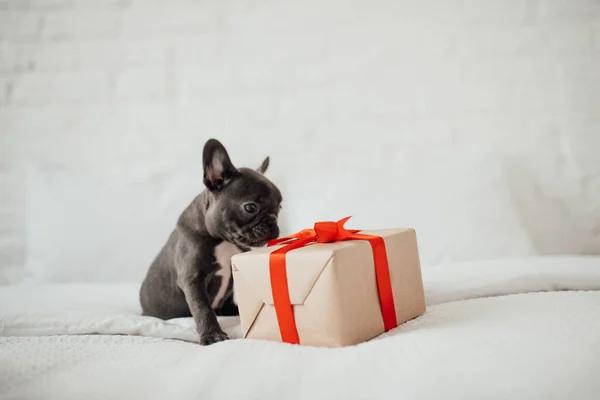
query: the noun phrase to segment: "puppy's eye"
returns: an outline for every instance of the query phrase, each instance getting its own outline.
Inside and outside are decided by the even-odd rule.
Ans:
[[[254,203],[248,203],[244,205],[244,207],[245,211],[249,213],[254,213],[256,212],[258,208],[256,204]]]

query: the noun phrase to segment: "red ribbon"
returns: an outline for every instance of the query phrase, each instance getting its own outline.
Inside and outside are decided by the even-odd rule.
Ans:
[[[358,230],[348,230],[344,228],[344,223],[351,217],[347,217],[337,222],[316,222],[313,229],[306,229],[292,235],[270,241],[267,246],[284,244],[284,246],[270,253],[270,280],[275,310],[280,330],[282,341],[294,344],[299,344],[299,338],[289,294],[286,265],[286,254],[290,251],[305,246],[310,243],[326,243],[349,240],[367,240],[371,244],[374,260],[378,292],[385,332],[397,327],[397,322],[391,282],[388,262],[384,239],[378,236],[360,234]]]

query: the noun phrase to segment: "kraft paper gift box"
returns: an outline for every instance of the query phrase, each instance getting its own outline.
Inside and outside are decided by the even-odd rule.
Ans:
[[[232,259],[236,301],[238,305],[244,338],[286,342],[314,346],[337,347],[357,344],[375,337],[425,312],[425,300],[415,231],[411,229],[394,229],[367,231],[346,231],[342,221],[335,223],[347,238],[340,241],[324,240],[330,243],[321,243],[321,235],[313,230],[304,233],[304,237],[313,235],[313,240],[304,238],[306,244],[286,252],[286,244],[271,246],[236,255]],[[381,247],[377,256],[371,241],[352,239],[352,235],[369,235],[385,244],[382,261]],[[279,273],[275,269],[274,253],[285,252],[280,257]],[[389,272],[387,279],[381,269],[386,260]],[[385,280],[389,291],[387,300],[380,297],[385,295]],[[376,259],[379,263],[376,273]]]

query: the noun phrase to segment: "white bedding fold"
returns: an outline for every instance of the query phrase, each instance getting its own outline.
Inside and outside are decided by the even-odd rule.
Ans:
[[[139,284],[65,284],[45,286],[16,286],[0,288],[0,336],[35,336],[77,334],[112,334],[133,335],[192,341],[198,340],[191,318],[183,318],[166,321],[140,315],[138,296]],[[423,276],[428,306],[455,301],[494,296],[545,291],[578,290],[600,290],[600,257],[554,257],[457,264],[423,268]],[[219,318],[225,330],[233,339],[241,336],[237,317]]]
[[[141,310],[138,301],[139,284],[61,284],[57,285],[5,287],[0,290],[0,336],[38,336],[74,334],[120,334],[184,340],[196,342],[198,338],[191,318],[179,318],[166,321],[155,318],[141,316]],[[239,321],[238,317],[221,317],[220,322],[224,330],[233,338],[240,338]]]
[[[600,291],[564,292],[533,293],[449,302],[430,306],[426,314],[366,343],[338,349],[318,348],[252,340],[232,340],[211,346],[201,346],[183,341],[134,336],[78,335],[22,337],[0,337],[0,399],[80,400],[131,399],[208,399],[321,400],[340,399],[355,400],[434,399],[457,400],[469,399],[592,400],[600,393],[599,371]]]
[[[566,256],[554,256],[550,257],[540,257],[447,264],[423,268],[423,278],[428,305],[485,297],[547,291],[578,290],[600,290],[600,257]]]
[[[166,321],[140,316],[137,296],[139,285],[58,285],[34,287],[10,287],[0,289],[0,364],[0,397],[8,399],[154,399],[312,399],[483,399],[597,399],[600,387],[597,377],[600,366],[600,258],[552,258],[461,264],[422,268],[429,307],[424,315],[370,341],[358,345],[338,349],[318,348],[252,340],[231,340],[208,347],[186,342],[197,338],[190,318]],[[236,318],[221,320],[231,337],[240,337]]]

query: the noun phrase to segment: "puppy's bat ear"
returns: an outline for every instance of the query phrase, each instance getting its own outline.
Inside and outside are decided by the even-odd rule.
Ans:
[[[270,157],[266,157],[261,164],[256,170],[262,174],[263,174],[266,172],[269,166],[270,161]]]
[[[205,186],[211,191],[220,191],[237,172],[237,170],[233,165],[224,146],[217,139],[211,139],[206,142],[203,151],[203,164],[204,176],[203,178]]]

